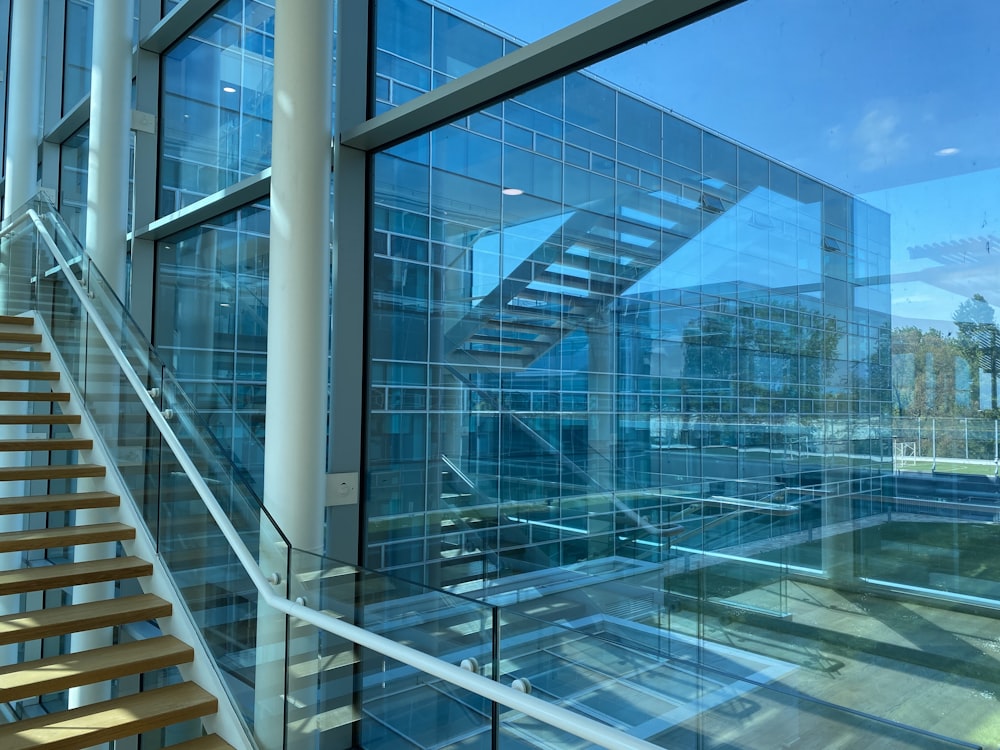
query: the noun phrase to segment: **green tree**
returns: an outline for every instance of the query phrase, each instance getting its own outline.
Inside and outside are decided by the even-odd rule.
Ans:
[[[963,356],[963,351],[955,339],[935,329],[924,331],[912,326],[893,329],[891,342],[892,358],[891,385],[894,414],[901,416],[968,416],[967,407],[960,407],[959,391],[956,375],[957,363]]]
[[[993,308],[982,295],[977,293],[973,297],[962,302],[952,316],[958,331],[957,343],[963,355],[969,363],[973,377],[973,405],[979,407],[979,394],[978,379],[980,370],[988,373],[990,378],[991,409],[997,411],[998,375],[1000,368],[1000,331],[995,321]]]

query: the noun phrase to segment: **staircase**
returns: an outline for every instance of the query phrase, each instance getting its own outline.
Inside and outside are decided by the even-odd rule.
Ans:
[[[1,559],[21,561],[15,568],[0,570],[0,659],[0,703],[7,704],[18,720],[0,725],[0,748],[11,750],[26,748],[83,748],[159,730],[215,714],[219,700],[194,682],[176,681],[175,667],[193,662],[194,649],[169,634],[128,641],[125,626],[171,617],[172,604],[156,595],[140,592],[153,572],[153,563],[120,552],[136,536],[136,529],[118,522],[75,524],[79,512],[106,508],[111,515],[119,504],[119,496],[99,489],[107,469],[96,461],[93,440],[76,437],[81,415],[66,409],[71,394],[58,391],[60,373],[46,368],[51,354],[38,348],[43,337],[32,330],[32,318],[0,316],[0,425],[20,433],[15,439],[0,439],[0,453],[25,456],[23,461],[6,460],[0,470],[0,488],[8,495],[11,482],[45,483],[48,488],[61,484],[66,491],[0,498],[0,515],[8,530],[0,533]],[[113,698],[75,708],[47,712],[63,691],[111,682]],[[114,644],[75,653],[63,653],[63,637],[104,628],[114,629]],[[116,597],[58,606],[58,601],[73,601],[72,587],[113,582]],[[165,746],[181,750],[233,750],[216,734],[196,738]],[[82,545],[114,545],[117,557],[75,560]],[[146,682],[128,677],[153,674],[152,683],[175,683],[134,693],[126,686]],[[77,491],[81,478],[87,480],[93,491]],[[78,459],[55,463],[56,454]],[[48,524],[62,517],[70,520],[66,525]],[[34,659],[44,650],[60,652]],[[49,459],[43,463],[36,458],[43,453]],[[33,436],[40,428],[47,435]],[[9,663],[16,650],[17,663]]]
[[[698,200],[661,191],[650,194],[637,189],[616,208],[600,204],[502,229],[474,241],[471,251],[462,256],[464,264],[471,265],[478,255],[501,254],[498,285],[481,296],[473,294],[474,303],[445,329],[443,335],[448,363],[470,373],[502,367],[509,371],[527,370],[579,328],[604,325],[601,313],[639,295],[639,283],[733,206],[703,185]]]

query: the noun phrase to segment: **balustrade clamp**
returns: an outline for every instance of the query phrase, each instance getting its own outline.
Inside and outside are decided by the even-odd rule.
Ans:
[[[166,409],[160,412],[165,420],[169,421],[173,419],[175,415],[174,411],[171,409]]]
[[[480,669],[478,661],[473,657],[461,659],[460,667],[474,674],[479,674],[479,669]]]
[[[303,596],[299,596],[294,600],[297,605],[304,606],[308,606],[308,602],[307,598]]]
[[[280,585],[282,580],[280,574],[276,572],[272,572],[266,579],[271,585],[276,586]]]
[[[159,387],[154,387],[147,390],[148,395],[152,398],[156,398],[160,396],[161,391]]]
[[[524,677],[513,679],[510,687],[527,695],[531,695],[532,687],[528,678]]]

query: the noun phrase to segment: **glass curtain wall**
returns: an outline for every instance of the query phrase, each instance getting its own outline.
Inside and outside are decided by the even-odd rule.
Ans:
[[[63,73],[63,113],[68,111],[90,92],[94,12],[94,0],[65,0],[66,27]]]
[[[784,690],[985,746],[1000,743],[996,625],[1000,570],[994,558],[1000,509],[1000,337],[997,210],[1000,201],[994,32],[1000,10],[977,0],[849,3],[838,0],[749,0],[649,43],[372,152],[368,295],[362,523],[367,564],[393,574],[489,600],[515,618],[572,624],[593,656],[624,647],[670,657],[683,642],[698,652],[697,671],[727,648],[729,674],[762,675]],[[154,338],[242,467],[259,482],[263,464],[269,213],[265,169],[270,165],[275,3],[261,0],[223,0],[161,54],[157,143],[135,188],[170,230],[137,229],[154,252]],[[611,3],[559,3],[381,0],[376,7],[370,111],[376,117]],[[64,57],[45,71],[64,115],[88,92],[92,1],[51,0],[65,12]],[[57,187],[63,213],[84,233],[87,124],[42,148],[42,186]],[[764,713],[750,686],[727,706],[747,724]],[[223,191],[241,182],[254,194],[236,208]],[[191,205],[213,195],[219,208],[191,215]],[[714,742],[708,718],[697,742]]]
[[[847,505],[851,496],[878,490],[882,464],[890,459],[888,298],[861,286],[858,276],[888,272],[889,223],[886,214],[850,195],[582,72],[557,80],[376,156],[372,289],[368,563],[441,585],[475,585],[504,576],[622,558],[660,563],[679,548],[750,550],[776,535],[817,528],[824,514],[815,502],[780,518],[770,506],[825,494]],[[823,570],[820,541],[769,551],[762,557]]]
[[[157,287],[155,321],[159,350],[190,398],[204,415],[215,436],[231,449],[236,464],[245,471],[258,490],[262,490],[265,395],[269,237],[269,208],[266,202],[224,214],[219,218],[163,240],[158,246]]]
[[[85,236],[87,213],[86,201],[89,148],[89,124],[79,130],[61,146],[61,163],[59,209],[62,216],[77,237],[81,238]]]
[[[686,635],[794,665],[777,682],[789,690],[986,746],[1000,738],[995,721],[962,719],[992,713],[998,675],[992,640],[1000,572],[993,560],[1000,497],[996,272],[997,106],[976,93],[992,88],[993,48],[983,34],[999,19],[993,7],[971,1],[953,5],[872,3],[859,16],[849,3],[756,0],[395,145],[373,156],[367,516],[367,564],[576,627],[603,640],[669,651]],[[448,79],[442,60],[479,65],[517,43],[446,8],[394,3],[418,32],[380,31],[374,111],[385,111]]]
[[[169,214],[270,166],[274,39],[274,4],[257,0],[228,0],[221,3],[189,33],[162,56],[162,69],[159,215]]]

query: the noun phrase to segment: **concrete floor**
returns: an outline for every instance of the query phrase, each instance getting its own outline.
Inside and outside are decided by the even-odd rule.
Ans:
[[[797,665],[776,682],[817,699],[976,745],[995,748],[1000,745],[1000,618],[987,614],[974,614],[921,602],[884,597],[869,593],[846,593],[812,581],[787,580],[778,592],[767,587],[746,592],[738,598],[746,604],[768,605],[780,598],[787,618],[775,618],[736,608],[682,608],[670,616],[670,629]],[[749,745],[746,734],[740,746],[766,747],[755,742]],[[744,724],[744,731],[751,731],[754,721]],[[789,747],[811,747],[798,741]],[[761,731],[767,731],[764,722],[758,722]]]

